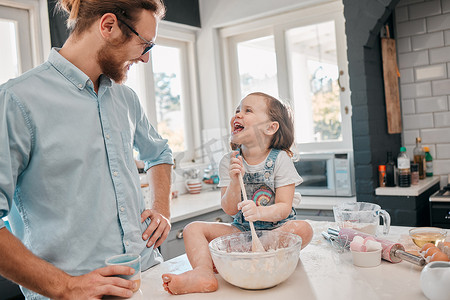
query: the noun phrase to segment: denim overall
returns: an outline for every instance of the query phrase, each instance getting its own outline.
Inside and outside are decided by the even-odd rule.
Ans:
[[[257,206],[267,206],[275,204],[275,187],[273,171],[277,157],[281,150],[272,148],[266,160],[262,171],[251,173],[246,172],[243,177],[248,201],[249,200],[253,200]],[[296,211],[292,208],[290,215],[286,218],[277,222],[257,221],[254,224],[256,230],[269,230],[277,228],[289,220],[295,220]],[[239,211],[234,217],[232,225],[243,231],[249,231],[250,229],[249,224],[243,216],[242,211]]]

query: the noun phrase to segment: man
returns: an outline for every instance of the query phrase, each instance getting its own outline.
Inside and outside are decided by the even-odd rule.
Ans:
[[[166,140],[162,139],[149,123],[133,90],[119,84],[124,81],[129,67],[135,62],[148,62],[150,49],[156,36],[157,24],[164,14],[164,5],[158,0],[61,0],[60,5],[70,13],[69,22],[72,32],[62,49],[53,49],[47,62],[0,87],[0,217],[8,215],[14,235],[9,232],[0,219],[0,274],[22,286],[22,290],[27,298],[39,299],[45,296],[54,299],[98,299],[105,295],[131,297],[134,283],[113,275],[129,275],[133,269],[123,266],[105,267],[105,258],[122,253],[137,253],[141,255],[143,271],[163,260],[156,249],[166,238],[170,229],[169,196],[170,192],[172,155]],[[133,157],[133,146],[137,149],[150,174],[152,195],[155,203],[152,209],[145,210],[136,167]]]

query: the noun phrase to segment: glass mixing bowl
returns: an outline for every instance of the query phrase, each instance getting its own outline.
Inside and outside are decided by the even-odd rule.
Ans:
[[[416,245],[421,248],[427,243],[432,243],[436,245],[439,241],[444,241],[447,235],[447,231],[444,229],[439,228],[435,227],[418,227],[409,230],[409,234],[411,238]]]
[[[286,280],[294,271],[297,265],[301,248],[302,240],[299,236],[291,233],[276,231],[257,231],[260,240],[266,251],[264,252],[252,252],[251,232],[240,232],[216,238],[209,243],[209,247],[213,261],[217,270],[224,280],[233,285],[246,289],[263,289],[272,287]]]

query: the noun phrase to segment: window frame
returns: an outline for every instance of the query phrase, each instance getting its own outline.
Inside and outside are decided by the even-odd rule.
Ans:
[[[48,5],[46,0],[0,0],[0,5],[8,7],[27,10],[29,15],[29,30],[31,37],[31,42],[32,66],[35,67],[43,63],[47,58],[51,49],[50,29],[48,11]],[[21,69],[22,73],[28,70]]]
[[[199,99],[197,73],[197,63],[195,53],[196,31],[199,29],[189,26],[176,24],[163,20],[159,23],[158,34],[156,41],[156,46],[161,45],[172,47],[176,47],[180,49],[180,58],[182,77],[182,109],[184,116],[185,139],[186,151],[174,153],[174,157],[182,159],[176,162],[192,162],[195,158],[195,149],[200,146],[201,142],[200,104]],[[150,61],[146,64],[138,64],[138,91],[136,91],[140,96],[140,100],[150,122],[157,130],[157,119],[155,101],[154,77],[153,72],[152,56],[150,50]]]
[[[290,58],[287,48],[286,32],[290,29],[333,20],[335,24],[336,44],[338,66],[344,73],[339,79],[341,86],[346,89],[340,93],[340,105],[342,120],[342,141],[332,141],[305,143],[296,143],[296,147],[303,152],[326,151],[332,149],[347,150],[351,151],[353,148],[351,118],[351,107],[348,72],[348,65],[346,49],[345,20],[343,16],[343,4],[338,1],[301,9],[281,14],[234,25],[223,27],[217,30],[223,51],[223,60],[226,120],[230,119],[234,110],[240,100],[240,83],[237,52],[237,43],[251,39],[266,36],[270,34],[274,37],[277,67],[278,92],[277,96],[293,105],[292,72],[289,65]]]

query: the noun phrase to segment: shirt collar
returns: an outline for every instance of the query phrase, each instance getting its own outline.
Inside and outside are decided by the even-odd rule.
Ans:
[[[75,86],[80,90],[83,90],[86,86],[86,84],[91,80],[88,76],[69,61],[58,53],[61,48],[54,47],[50,53],[48,61],[68,80]],[[112,80],[106,76],[102,75],[100,77],[100,86],[110,87],[112,84]]]

